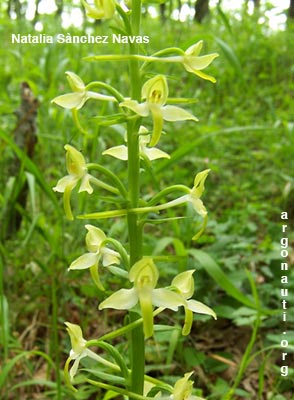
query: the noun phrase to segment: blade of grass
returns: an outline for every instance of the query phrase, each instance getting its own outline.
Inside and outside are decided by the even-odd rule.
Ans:
[[[6,298],[4,294],[4,265],[2,256],[0,254],[0,315],[1,325],[0,334],[1,332],[0,342],[2,346],[3,350],[3,356],[1,357],[4,362],[7,360],[8,356],[9,324],[9,320],[8,303]]]
[[[213,259],[210,255],[200,250],[192,249],[188,252],[193,258],[199,262],[199,263],[206,271],[228,295],[234,298],[243,304],[244,304],[251,308],[256,309],[256,305],[249,297],[245,295],[237,288],[233,285],[226,275],[219,266]]]
[[[44,178],[42,173],[33,161],[20,149],[6,133],[0,131],[0,136],[12,149],[23,164],[26,169],[34,176],[39,185],[43,191],[54,205],[56,211],[61,214],[61,209],[58,202],[57,198],[52,190],[52,189]]]

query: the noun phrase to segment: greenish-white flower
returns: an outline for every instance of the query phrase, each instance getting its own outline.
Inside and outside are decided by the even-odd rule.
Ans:
[[[179,274],[174,278],[172,282],[172,286],[176,288],[177,292],[182,296],[183,300],[183,305],[185,309],[185,321],[182,333],[185,335],[189,334],[192,326],[193,320],[193,313],[197,313],[210,315],[216,319],[216,314],[212,309],[201,302],[189,298],[191,298],[194,292],[194,283],[193,274],[196,270],[189,270]]]
[[[207,215],[207,211],[201,199],[200,198],[202,195],[204,191],[205,186],[204,188],[205,181],[210,171],[211,170],[207,169],[197,174],[194,180],[194,185],[191,190],[190,194],[186,195],[186,199],[193,204],[195,211],[203,217]]]
[[[53,99],[51,102],[56,104],[66,109],[75,109],[77,110],[83,107],[87,100],[92,99],[107,101],[115,101],[115,97],[104,95],[88,90],[83,81],[79,76],[72,72],[68,71],[67,70],[66,74],[69,84],[73,92],[61,95]]]
[[[192,395],[193,386],[193,382],[188,379],[192,376],[193,372],[193,371],[185,374],[183,378],[179,379],[175,384],[173,391],[173,393],[170,397],[170,400],[205,400],[197,396]]]
[[[69,371],[70,378],[73,379],[77,372],[79,364],[81,359],[85,357],[89,357],[99,362],[101,358],[92,351],[86,347],[87,341],[83,337],[82,331],[79,325],[70,323],[65,321],[66,328],[69,335],[70,336],[71,346],[70,354],[65,368],[67,372],[69,363],[73,360],[74,362],[72,366]]]
[[[209,55],[199,56],[199,55],[203,46],[203,41],[201,40],[196,43],[188,48],[185,52],[183,58],[183,65],[186,70],[197,75],[203,79],[208,80],[214,83],[217,82],[215,78],[209,75],[205,74],[202,70],[209,66],[212,62],[218,55],[217,53],[207,54]]]
[[[107,247],[105,242],[107,238],[104,232],[100,229],[92,225],[89,224],[84,226],[88,231],[86,238],[86,245],[89,253],[84,254],[71,263],[68,270],[76,270],[89,269],[92,277],[99,289],[104,290],[103,286],[100,280],[99,271],[99,266],[100,262],[104,267],[106,267],[120,263],[120,254],[117,252]]]
[[[115,10],[115,1],[113,0],[94,0],[94,4],[92,5],[88,4],[85,0],[82,0],[82,3],[85,8],[87,16],[88,16],[95,19],[107,19],[111,18],[114,14]]]
[[[191,120],[198,121],[198,119],[190,113],[177,106],[166,105],[168,97],[168,85],[165,76],[161,75],[158,75],[146,81],[142,88],[142,99],[146,99],[144,103],[139,103],[135,100],[126,100],[119,105],[125,107],[131,110],[142,117],[146,117],[151,113],[153,120],[153,131],[150,143],[151,147],[155,146],[158,142],[162,133],[163,121],[176,121]]]
[[[206,400],[201,397],[197,396],[192,395],[193,388],[193,383],[190,379],[193,373],[193,370],[192,372],[186,373],[183,378],[178,379],[172,389],[172,394],[170,395],[163,396],[160,391],[155,397],[156,399],[161,400]]]
[[[143,158],[145,157],[151,161],[162,158],[170,158],[169,154],[168,154],[157,148],[153,147],[148,147],[150,140],[150,135],[147,135],[148,130],[145,127],[141,126],[139,130],[139,147],[140,157]],[[128,160],[128,147],[124,145],[119,145],[121,146],[116,146],[108,149],[103,152],[103,155],[109,155],[124,161]]]
[[[52,189],[57,192],[64,193],[64,204],[65,212],[68,218],[73,220],[70,203],[70,198],[72,190],[80,183],[79,192],[87,191],[90,195],[93,191],[93,189],[90,183],[91,178],[92,178],[88,171],[84,157],[80,151],[76,150],[72,145],[67,144],[63,147],[66,151],[66,167],[68,174],[59,180],[57,185]]]
[[[201,199],[200,198],[203,193],[204,189],[204,184],[208,174],[210,170],[208,169],[197,174],[194,180],[194,185],[191,190],[187,188],[188,193],[176,199],[160,205],[152,207],[150,207],[150,210],[157,211],[165,210],[166,209],[189,202],[192,204],[196,212],[203,217],[206,217],[207,211]]]
[[[146,338],[152,336],[153,332],[153,306],[170,309],[177,311],[178,307],[183,305],[183,301],[182,296],[166,288],[155,288],[159,277],[158,271],[151,257],[147,257],[143,258],[133,265],[129,272],[129,280],[135,285],[130,289],[120,289],[105,300],[99,305],[99,309],[110,308],[122,310],[128,310],[132,308],[138,303],[140,304],[143,320],[144,333]]]

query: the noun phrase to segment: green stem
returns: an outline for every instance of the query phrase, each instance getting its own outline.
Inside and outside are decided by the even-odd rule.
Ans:
[[[140,182],[139,176],[140,170],[139,135],[140,119],[128,120],[127,127],[128,157],[128,176],[129,204],[130,208],[135,208],[139,206]],[[130,390],[139,395],[143,394],[145,366],[145,345],[142,325],[140,325],[132,330],[130,336],[131,384]],[[129,242],[130,250],[130,267],[142,258],[143,229],[139,221],[139,215],[132,213],[128,213],[127,217],[128,223]],[[132,58],[129,62],[130,79],[131,87],[130,93],[132,100],[141,101],[141,80],[138,60]],[[132,35],[140,35],[141,11],[141,0],[132,0],[132,11],[130,19],[132,32]],[[138,44],[132,43],[129,50],[130,55],[138,53]],[[129,316],[131,323],[135,322],[139,317],[137,313],[130,311]]]
[[[95,185],[112,193],[117,195],[119,194],[119,190],[118,189],[113,187],[114,186],[109,185],[102,181],[94,177],[91,177],[90,179],[91,183],[95,184]]]
[[[127,197],[127,193],[125,188],[124,186],[118,177],[113,172],[108,169],[104,167],[99,164],[93,163],[89,163],[86,165],[89,172],[91,170],[96,170],[109,177],[115,185],[123,197],[125,198]]]
[[[109,85],[103,82],[98,81],[94,81],[92,82],[86,86],[86,90],[88,90],[94,87],[96,87],[101,88],[106,90],[114,96],[114,101],[117,100],[118,102],[122,102],[125,100],[121,93],[119,93],[116,89]]]
[[[60,367],[59,369],[60,361],[60,354],[59,349],[60,349],[58,333],[58,295],[57,293],[58,289],[57,284],[58,278],[55,270],[51,277],[51,298],[52,304],[51,327],[52,331],[51,344],[51,349],[50,353],[51,357],[55,360],[55,365],[57,389],[56,398],[57,400],[61,400],[61,384]]]
[[[189,194],[191,190],[186,186],[182,185],[174,185],[164,189],[154,196],[148,203],[149,206],[152,206],[158,204],[159,200],[160,200],[168,195],[177,191],[182,192],[186,194]]]
[[[122,395],[127,396],[131,399],[140,400],[151,400],[154,398],[143,396],[143,395],[132,392],[129,391],[113,385],[107,384],[100,382],[94,381],[90,379],[87,379],[86,381],[94,386],[110,391],[113,391]]]
[[[108,243],[112,244],[114,248],[118,251],[121,257],[124,266],[128,271],[129,269],[129,257],[127,252],[120,242],[114,239],[110,238],[106,238],[104,242],[102,243],[103,245]]]

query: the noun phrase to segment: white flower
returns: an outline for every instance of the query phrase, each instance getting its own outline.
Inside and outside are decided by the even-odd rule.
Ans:
[[[214,311],[210,308],[204,304],[191,298],[194,292],[194,283],[193,274],[196,270],[189,270],[179,274],[173,279],[172,284],[177,290],[178,293],[182,296],[183,300],[183,305],[185,309],[185,321],[184,326],[182,331],[183,335],[188,335],[191,329],[193,321],[193,313],[197,313],[211,315],[216,320],[216,315]]]
[[[99,309],[110,308],[122,310],[128,310],[134,307],[139,302],[142,312],[144,333],[146,338],[152,336],[153,332],[153,305],[158,307],[167,308],[177,311],[178,307],[183,304],[183,300],[181,296],[174,292],[166,288],[155,289],[158,279],[158,271],[151,257],[147,257],[140,260],[131,267],[129,274],[130,283],[131,282],[135,283],[132,289],[120,289],[105,300],[99,305]]]
[[[183,65],[185,69],[189,72],[193,73],[206,80],[208,80],[214,83],[217,82],[215,78],[201,71],[212,63],[211,62],[219,55],[216,53],[214,53],[202,56],[199,56],[201,50],[203,46],[203,41],[201,40],[196,43],[188,48],[185,52],[183,58]]]
[[[90,269],[91,275],[94,281],[99,288],[99,289],[104,290],[104,289],[100,281],[99,272],[99,266],[100,260],[104,267],[120,263],[120,254],[113,250],[106,247],[105,241],[107,238],[102,230],[94,226],[88,224],[84,226],[88,231],[86,238],[86,242],[87,248],[89,252],[81,256],[71,263],[68,270],[73,270]]]
[[[170,158],[170,156],[166,153],[161,150],[154,147],[147,147],[150,142],[150,135],[145,134],[149,131],[145,127],[141,126],[139,130],[139,147],[140,157],[143,158],[145,157],[151,161],[161,158]],[[103,155],[109,155],[124,161],[128,160],[128,147],[124,145],[119,145],[121,146],[116,146],[108,149],[103,152]]]
[[[68,333],[70,337],[71,343],[72,349],[71,347],[69,358],[66,364],[66,369],[68,368],[68,364],[73,360],[75,361],[69,371],[70,378],[73,379],[77,372],[78,367],[81,359],[87,356],[97,361],[100,361],[100,357],[86,347],[87,341],[83,337],[82,331],[79,325],[70,323],[65,321],[66,328]]]
[[[67,71],[66,73],[69,84],[73,92],[61,95],[53,99],[51,102],[56,104],[64,108],[69,109],[75,109],[77,110],[83,107],[87,100],[92,99],[108,101],[115,101],[115,97],[104,95],[94,92],[87,90],[86,86],[81,78],[73,72]]]
[[[165,76],[161,75],[158,75],[146,81],[142,88],[142,98],[147,100],[141,104],[134,100],[126,100],[119,105],[128,108],[140,116],[145,117],[151,113],[153,120],[153,131],[150,143],[151,147],[155,146],[158,142],[162,133],[163,121],[176,121],[191,120],[198,121],[197,118],[188,112],[177,106],[165,105],[168,98],[168,85]]]
[[[90,195],[93,191],[93,189],[90,184],[91,176],[88,172],[85,160],[83,154],[67,143],[64,147],[66,151],[66,167],[68,174],[59,180],[57,185],[52,189],[57,192],[64,193],[64,206],[66,214],[69,219],[73,219],[70,203],[70,198],[72,190],[80,183],[79,192],[87,191]]]

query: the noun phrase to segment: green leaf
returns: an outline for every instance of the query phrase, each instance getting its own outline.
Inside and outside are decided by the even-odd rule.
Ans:
[[[235,287],[227,277],[227,276],[213,259],[210,255],[202,251],[194,249],[190,249],[188,253],[194,257],[206,271],[228,295],[234,298],[243,304],[244,304],[251,308],[256,309],[256,305],[250,297],[245,295],[236,287]]]

